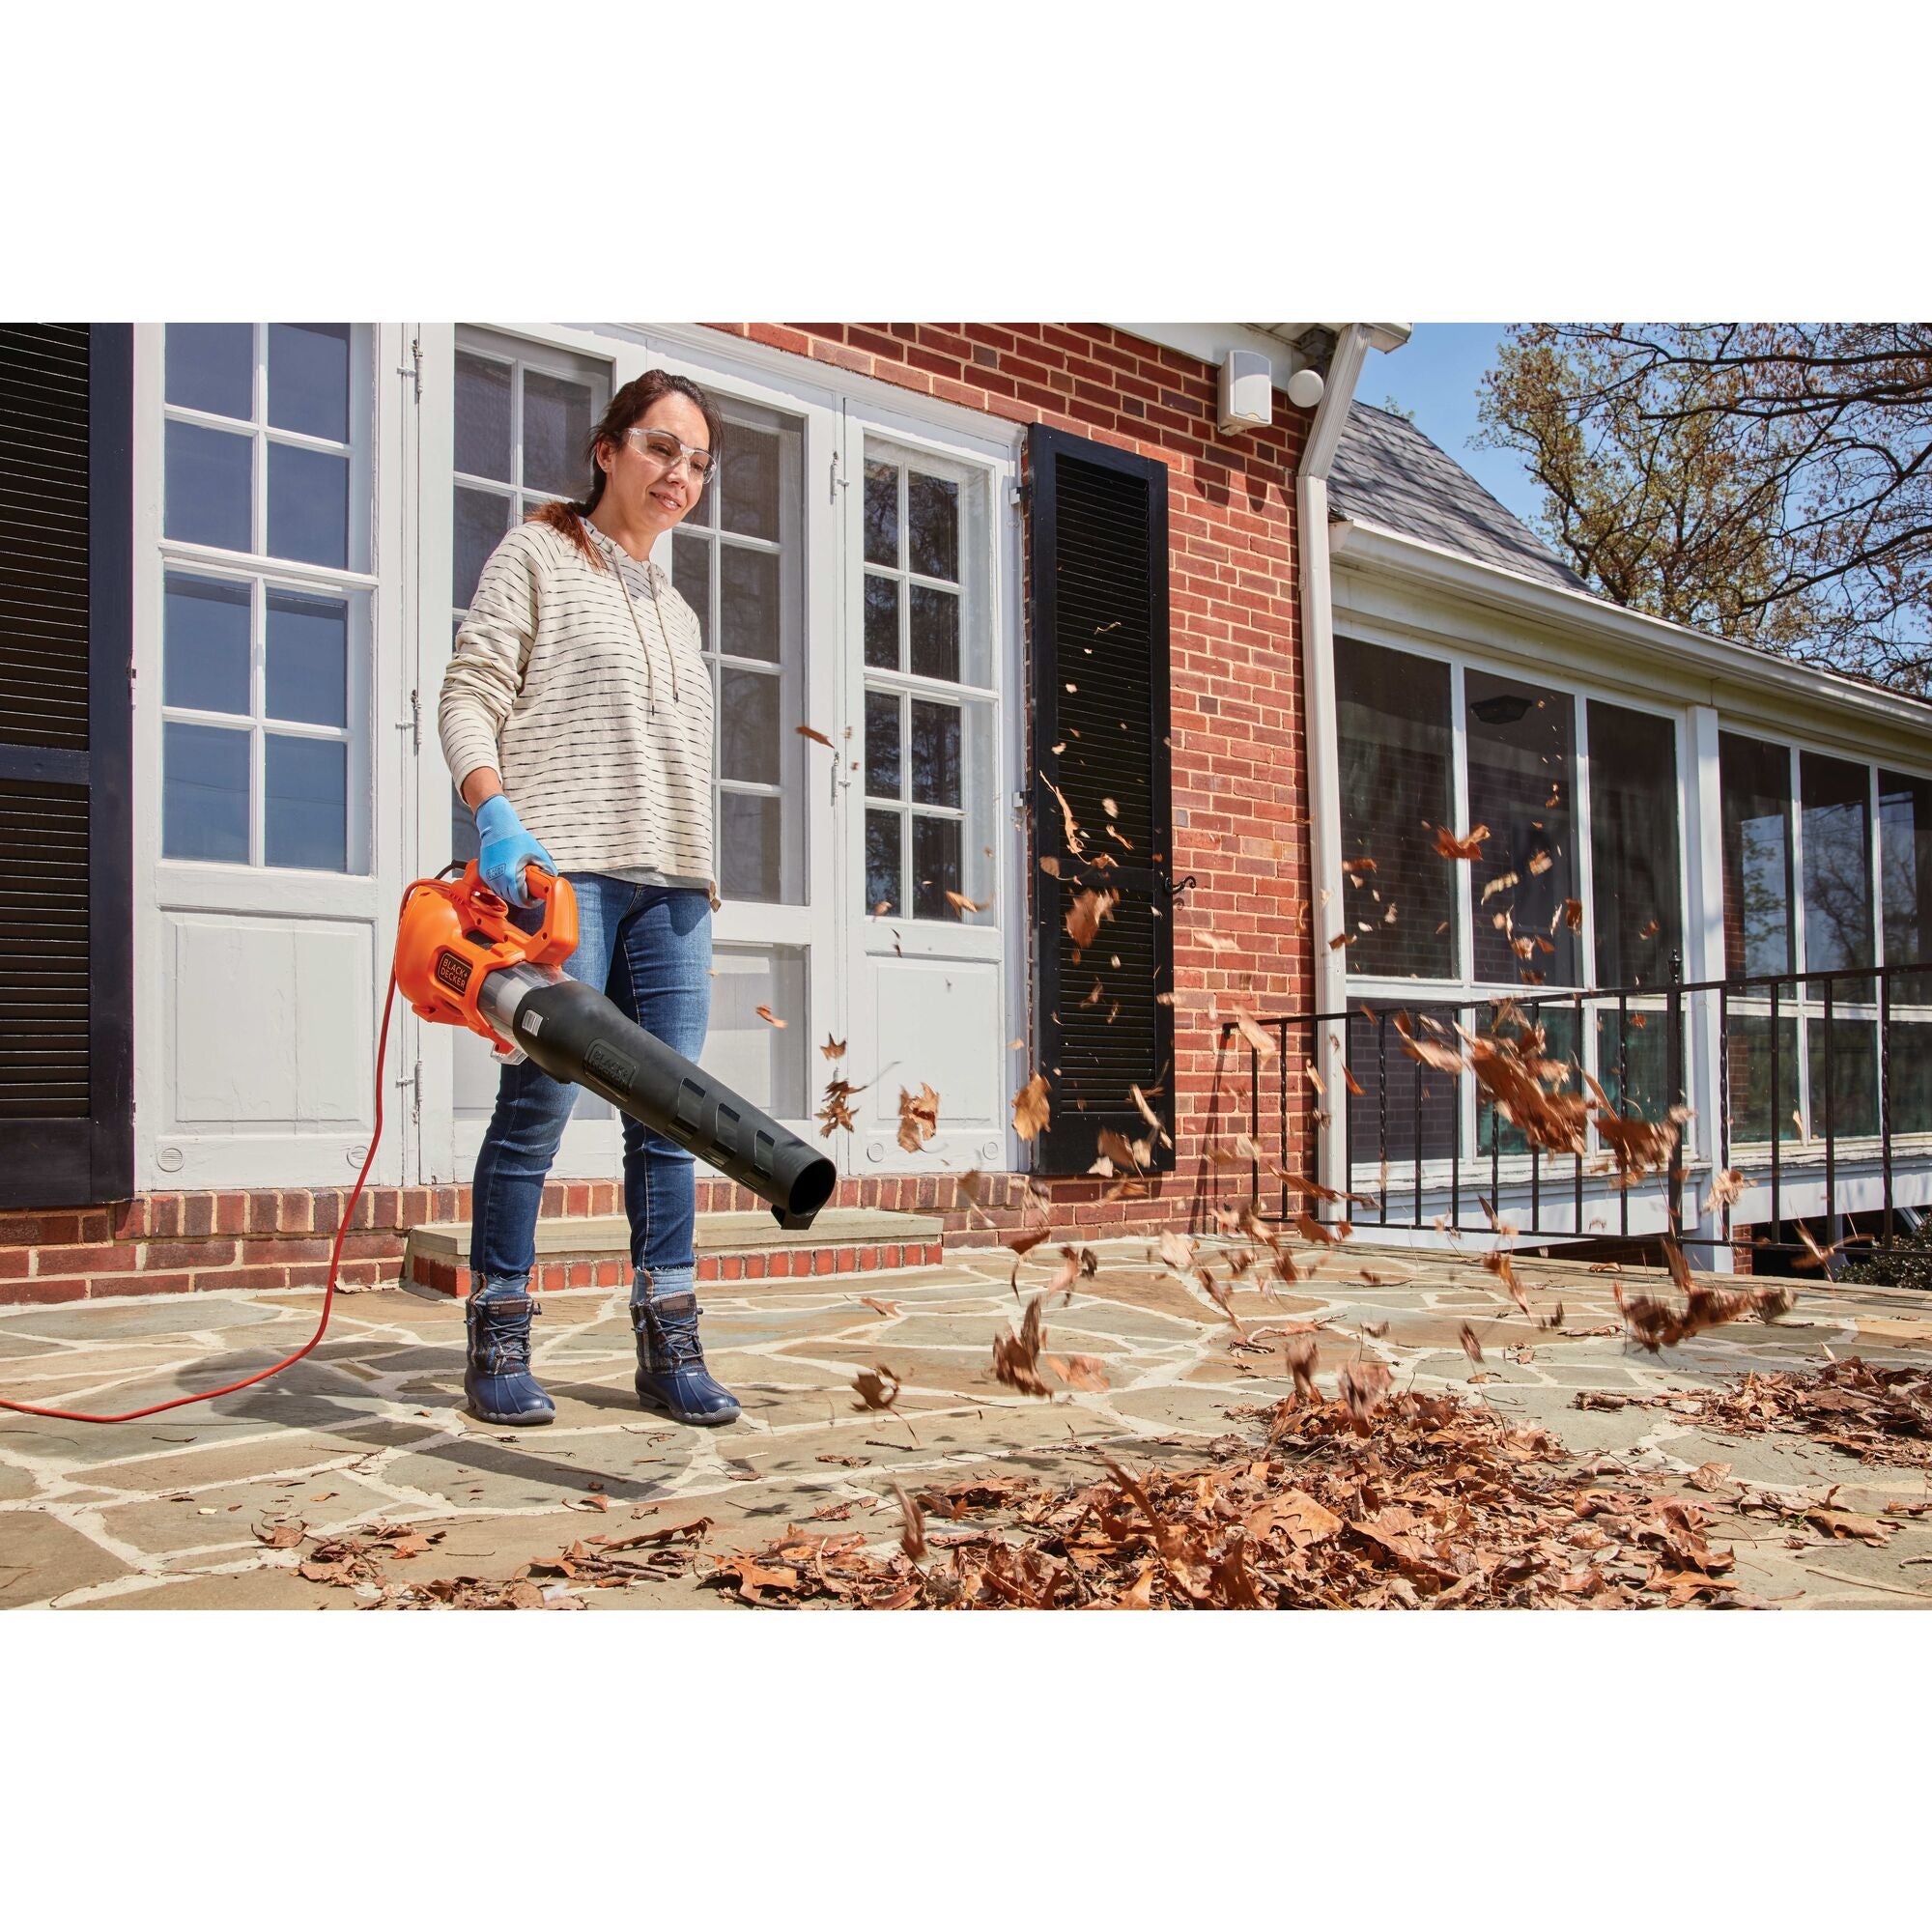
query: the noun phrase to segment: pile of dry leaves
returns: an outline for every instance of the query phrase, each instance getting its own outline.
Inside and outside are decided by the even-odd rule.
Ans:
[[[863,1534],[819,1535],[794,1526],[769,1547],[720,1557],[704,1580],[757,1605],[791,1606],[815,1598],[866,1608],[1124,1607],[1158,1608],[1575,1606],[1749,1603],[1726,1577],[1733,1560],[1705,1540],[1706,1512],[1623,1476],[1581,1469],[1547,1431],[1520,1427],[1451,1393],[1389,1393],[1386,1369],[1367,1362],[1329,1403],[1293,1397],[1251,1413],[1266,1425],[1258,1440],[1227,1436],[1208,1446],[1209,1465],[1135,1473],[1109,1460],[1104,1477],[1085,1487],[1055,1488],[1018,1476],[924,1489],[904,1502],[904,1529],[897,1547],[868,1547]],[[953,1524],[991,1515],[998,1519],[956,1533],[927,1525],[933,1517]]]
[[[600,1534],[578,1540],[554,1558],[523,1564],[503,1580],[466,1576],[398,1583],[384,1567],[384,1560],[411,1559],[431,1551],[446,1535],[445,1529],[418,1530],[378,1522],[351,1536],[320,1540],[297,1568],[305,1579],[357,1590],[361,1608],[580,1609],[585,1606],[572,1588],[610,1588],[674,1578],[689,1573],[711,1519],[699,1518],[618,1539]],[[256,1535],[268,1548],[298,1548],[308,1536],[301,1524],[281,1524]]]
[[[1771,1431],[1803,1435],[1874,1463],[1932,1468],[1932,1374],[1921,1367],[1884,1369],[1854,1356],[1815,1371],[1751,1374],[1724,1387],[1650,1396],[1590,1391],[1577,1397],[1578,1407],[1659,1406],[1734,1435]]]

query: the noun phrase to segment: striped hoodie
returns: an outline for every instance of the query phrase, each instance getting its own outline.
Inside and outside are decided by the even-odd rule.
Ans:
[[[478,765],[494,768],[524,823],[563,871],[601,871],[672,885],[710,888],[715,877],[712,813],[713,691],[696,616],[655,562],[639,562],[587,522],[583,528],[608,567],[599,568],[547,523],[526,521],[506,534],[486,563],[442,682],[437,722],[443,753],[457,786]]]

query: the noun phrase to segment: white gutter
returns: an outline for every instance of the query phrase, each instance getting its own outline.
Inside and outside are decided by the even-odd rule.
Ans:
[[[1327,945],[1347,912],[1342,873],[1329,540],[1328,478],[1361,371],[1372,343],[1373,325],[1350,324],[1339,332],[1296,476],[1297,546],[1300,573],[1303,687],[1302,691],[1310,864],[1310,936],[1315,1011],[1343,1012],[1347,1005],[1346,953]],[[1343,1090],[1340,1045],[1343,1024],[1319,1027],[1314,1054],[1333,1113]],[[1318,1179],[1332,1189],[1346,1185],[1346,1147],[1341,1133],[1323,1134]]]

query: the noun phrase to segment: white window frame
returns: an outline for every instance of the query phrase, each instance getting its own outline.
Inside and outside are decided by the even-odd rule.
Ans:
[[[306,873],[317,878],[368,878],[373,865],[371,810],[376,699],[372,685],[380,551],[374,485],[374,445],[378,412],[374,384],[376,324],[350,325],[350,440],[344,443],[269,425],[269,322],[253,323],[251,417],[245,422],[166,401],[166,330],[157,329],[159,360],[157,567],[151,607],[160,615],[156,635],[161,769],[164,776],[166,725],[180,724],[233,730],[249,738],[248,857],[244,860],[191,859],[165,855],[164,790],[156,793],[156,847],[162,865],[191,874],[229,874],[238,870]],[[245,714],[203,710],[165,703],[165,585],[171,573],[242,585],[249,590],[249,711]],[[349,607],[345,724],[338,728],[277,719],[267,714],[267,598],[275,591],[340,598]],[[346,744],[345,867],[340,871],[270,866],[266,855],[267,742],[269,735]],[[167,536],[165,480],[168,425],[177,421],[240,437],[245,429],[251,441],[251,548],[244,552]],[[267,551],[269,450],[288,445],[349,459],[349,567],[340,569],[273,556]]]

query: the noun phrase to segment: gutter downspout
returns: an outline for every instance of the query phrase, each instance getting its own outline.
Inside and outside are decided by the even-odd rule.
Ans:
[[[1372,325],[1349,324],[1339,334],[1295,480],[1296,494],[1310,873],[1310,942],[1313,959],[1314,1010],[1326,1014],[1347,1011],[1346,951],[1326,944],[1347,915],[1339,835],[1339,778],[1333,649],[1333,613],[1329,535],[1328,480],[1344,425],[1372,342]],[[1336,1112],[1344,1095],[1341,1048],[1346,1021],[1318,1026],[1313,1057],[1326,1091],[1328,1111]],[[1322,1135],[1317,1179],[1327,1188],[1347,1187],[1346,1136],[1332,1131]]]

